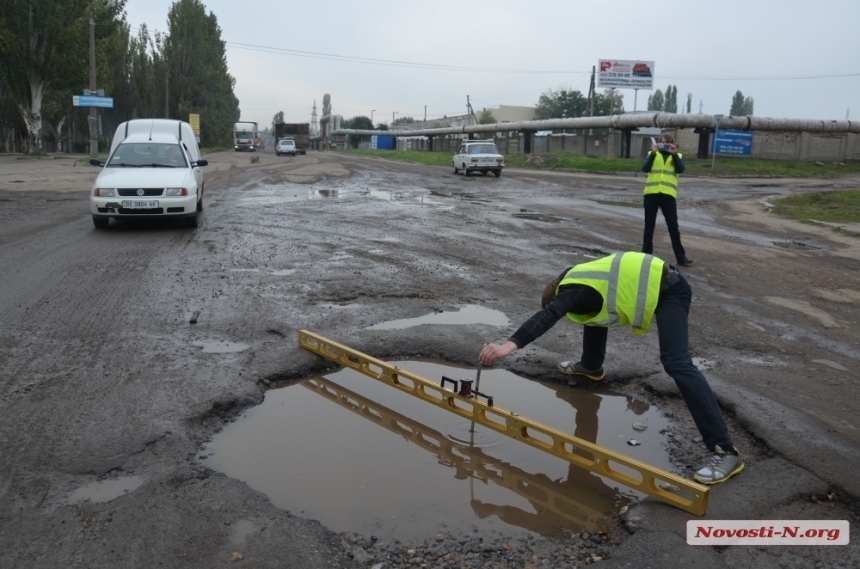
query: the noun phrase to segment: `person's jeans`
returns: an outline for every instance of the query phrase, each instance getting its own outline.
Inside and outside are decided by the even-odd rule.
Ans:
[[[708,382],[699,369],[694,365],[689,352],[688,317],[692,294],[690,284],[679,274],[678,282],[661,292],[655,314],[655,319],[658,329],[660,352],[660,358],[666,372],[675,382],[708,449],[713,450],[717,444],[724,449],[732,448],[733,444],[719,406]]]
[[[657,212],[662,211],[665,220],[675,256],[679,263],[686,259],[686,254],[681,242],[677,212],[677,199],[667,194],[657,193],[655,194],[645,194],[643,199],[645,223],[644,228],[642,252],[653,255],[653,236],[656,224]]]
[[[692,296],[690,285],[679,273],[677,281],[661,293],[654,315],[658,330],[660,358],[666,372],[675,382],[708,449],[713,451],[716,445],[729,450],[733,443],[715,397],[705,377],[693,363],[689,352],[688,317]],[[604,362],[608,331],[607,327],[583,326],[583,350],[580,363],[589,370],[599,370]]]

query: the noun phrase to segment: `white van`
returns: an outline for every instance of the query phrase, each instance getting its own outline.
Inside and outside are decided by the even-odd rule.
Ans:
[[[208,165],[208,161],[200,158],[200,152],[195,135],[189,123],[170,119],[137,119],[123,123],[117,128],[106,163],[91,158],[90,164],[104,167],[93,184],[90,200],[93,222],[96,228],[107,228],[111,219],[176,217],[184,219],[187,226],[196,227],[203,208],[204,181],[200,167]]]

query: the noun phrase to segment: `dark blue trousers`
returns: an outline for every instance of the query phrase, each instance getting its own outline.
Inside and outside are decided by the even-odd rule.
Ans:
[[[733,443],[713,392],[705,377],[694,364],[689,352],[688,317],[692,294],[690,284],[679,274],[676,282],[661,293],[655,313],[655,320],[658,330],[660,358],[666,372],[675,382],[708,449],[713,451],[716,445],[728,450]],[[585,326],[583,332],[583,353],[580,361],[586,368],[596,370],[602,367],[605,356],[608,328],[602,327]]]

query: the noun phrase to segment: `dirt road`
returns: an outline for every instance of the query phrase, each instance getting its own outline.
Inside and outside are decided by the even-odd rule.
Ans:
[[[262,400],[268,387],[331,368],[297,346],[297,330],[309,329],[382,359],[431,357],[472,366],[483,343],[502,340],[535,311],[545,282],[565,267],[594,256],[641,246],[641,178],[506,171],[501,178],[455,176],[451,170],[315,152],[294,158],[263,152],[255,165],[245,153],[222,152],[207,156],[204,217],[196,230],[165,223],[125,223],[94,230],[86,196],[97,169],[66,159],[33,161],[0,156],[0,520],[0,567],[348,567],[378,563],[320,524],[278,508],[243,483],[208,470],[197,457],[203,444],[227,423]],[[767,211],[771,196],[858,185],[854,182],[684,179],[678,207],[684,244],[696,264],[683,271],[694,289],[690,345],[725,409],[748,464],[747,472],[711,491],[709,519],[849,519],[855,531],[860,467],[860,340],[859,237],[829,227],[783,220]],[[660,566],[664,555],[711,566],[757,567],[856,566],[860,559],[856,546],[824,548],[692,548],[684,543],[684,513],[648,499],[625,515],[631,538],[609,551],[603,566]],[[688,476],[708,457],[670,379],[660,369],[655,331],[640,339],[618,329],[611,333],[604,390],[647,398],[673,418],[675,436],[668,442],[676,471]],[[573,326],[560,326],[498,365],[546,383],[563,381],[555,363],[578,355],[580,334]],[[376,323],[451,309],[473,304],[503,312],[513,324],[509,330],[487,325],[418,327],[402,330],[366,330]],[[129,490],[109,500],[74,501],[75,491],[112,479]],[[569,555],[569,543],[546,543],[530,564],[551,558],[575,565],[587,557]],[[664,224],[658,219],[655,255],[672,256]],[[207,342],[244,346],[234,351],[201,350]]]

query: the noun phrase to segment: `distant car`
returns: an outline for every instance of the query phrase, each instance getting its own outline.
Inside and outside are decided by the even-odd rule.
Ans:
[[[297,152],[295,141],[291,139],[283,139],[278,141],[276,148],[276,152],[277,156],[281,156],[283,154],[287,154],[292,156],[296,156]]]
[[[503,156],[499,154],[495,143],[491,141],[472,140],[462,143],[451,161],[456,175],[461,169],[466,177],[475,172],[480,172],[486,175],[489,172],[493,172],[496,177],[500,176],[505,165]]]
[[[137,119],[122,123],[115,133],[107,162],[91,159],[90,164],[103,167],[94,182],[90,198],[91,211],[94,225],[100,229],[107,228],[111,219],[182,217],[188,227],[196,227],[203,208],[204,181],[200,167],[208,165],[208,161],[201,158],[195,135],[189,123],[177,120],[161,119]]]

